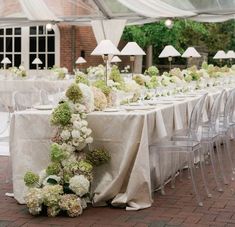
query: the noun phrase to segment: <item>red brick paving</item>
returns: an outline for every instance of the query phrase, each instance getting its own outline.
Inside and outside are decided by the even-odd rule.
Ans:
[[[37,217],[33,217],[29,214],[25,205],[20,205],[12,198],[4,196],[5,192],[9,192],[12,191],[12,185],[3,183],[5,180],[4,174],[6,173],[6,158],[1,156],[0,161],[0,227],[6,227],[4,226],[15,227],[19,226],[28,227],[44,227],[48,226],[85,227],[93,226],[98,227],[106,227],[110,226],[115,227],[129,227],[133,226],[140,227],[210,227],[235,227],[235,182],[232,182],[228,185],[224,185],[224,192],[217,192],[211,173],[211,166],[207,165],[207,172],[210,179],[210,187],[213,193],[213,198],[203,198],[204,207],[198,207],[196,204],[195,197],[192,192],[191,182],[187,177],[187,170],[184,174],[183,181],[176,180],[176,188],[172,189],[168,186],[166,186],[166,195],[162,196],[158,191],[154,195],[154,202],[151,208],[138,211],[126,211],[122,209],[106,207],[100,207],[96,208],[90,207],[85,210],[81,217],[74,218],[62,217],[50,218],[41,216]],[[204,191],[202,187],[201,189],[202,193]]]

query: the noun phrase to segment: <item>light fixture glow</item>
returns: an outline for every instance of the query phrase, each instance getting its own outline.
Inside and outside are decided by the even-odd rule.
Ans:
[[[50,23],[46,24],[46,30],[48,31],[52,31],[53,27],[54,26]]]
[[[171,19],[167,19],[166,21],[165,19],[165,26],[170,29],[173,27],[173,21]]]

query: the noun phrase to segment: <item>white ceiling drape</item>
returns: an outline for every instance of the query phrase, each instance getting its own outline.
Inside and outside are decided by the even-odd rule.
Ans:
[[[36,21],[58,21],[58,19],[51,10],[49,10],[47,6],[43,0],[36,0],[38,1],[32,0],[19,0],[21,6],[26,16],[29,20]]]
[[[193,16],[197,15],[192,12],[179,9],[174,7],[169,4],[165,3],[164,1],[158,0],[117,0],[131,10],[147,17],[157,18],[162,17],[186,17]]]
[[[97,43],[100,43],[101,40],[107,39],[111,40],[115,46],[117,46],[121,38],[126,22],[126,20],[95,20],[90,22],[96,39]]]

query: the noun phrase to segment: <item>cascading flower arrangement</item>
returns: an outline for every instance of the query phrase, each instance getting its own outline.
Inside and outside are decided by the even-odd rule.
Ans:
[[[90,104],[94,98],[91,94],[91,90],[87,85],[74,83],[70,86],[66,92],[66,97],[58,105],[54,110],[51,116],[51,124],[57,128],[57,133],[52,139],[52,143],[50,147],[50,157],[51,161],[47,168],[43,170],[38,174],[34,173],[30,171],[25,174],[24,179],[26,185],[29,189],[25,197],[25,201],[29,210],[32,215],[38,215],[46,210],[48,216],[55,216],[62,212],[66,212],[68,216],[73,217],[80,215],[87,206],[87,202],[91,200],[89,194],[91,182],[93,178],[92,173],[94,167],[106,163],[110,158],[109,154],[103,150],[94,150],[90,151],[86,146],[92,143],[93,139],[91,135],[92,131],[88,126],[87,117],[87,113],[94,108],[94,101]]]

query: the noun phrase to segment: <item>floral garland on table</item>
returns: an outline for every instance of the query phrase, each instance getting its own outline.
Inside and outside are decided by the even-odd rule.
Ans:
[[[8,70],[12,73],[18,77],[24,78],[27,77],[27,73],[24,67],[25,66],[20,65],[19,68],[15,67],[10,67]]]
[[[109,154],[103,150],[94,150],[90,151],[86,149],[87,145],[92,143],[93,139],[91,135],[92,131],[88,126],[87,117],[87,113],[94,109],[94,97],[92,91],[87,85],[79,83],[79,84],[73,83],[66,92],[66,97],[58,105],[54,110],[51,116],[51,124],[57,128],[57,134],[52,138],[52,142],[50,149],[50,157],[51,161],[47,168],[43,170],[38,174],[34,173],[30,171],[25,174],[24,179],[26,185],[29,189],[25,197],[25,201],[29,210],[32,215],[38,215],[46,210],[48,216],[55,216],[62,212],[66,212],[68,216],[73,217],[80,215],[87,206],[87,202],[90,201],[89,191],[93,176],[92,175],[93,168],[107,162],[110,158]]]
[[[66,67],[62,67],[61,69],[61,67],[53,66],[53,68],[51,68],[51,71],[56,75],[58,79],[65,79],[66,77],[67,74],[68,76],[68,69]]]

